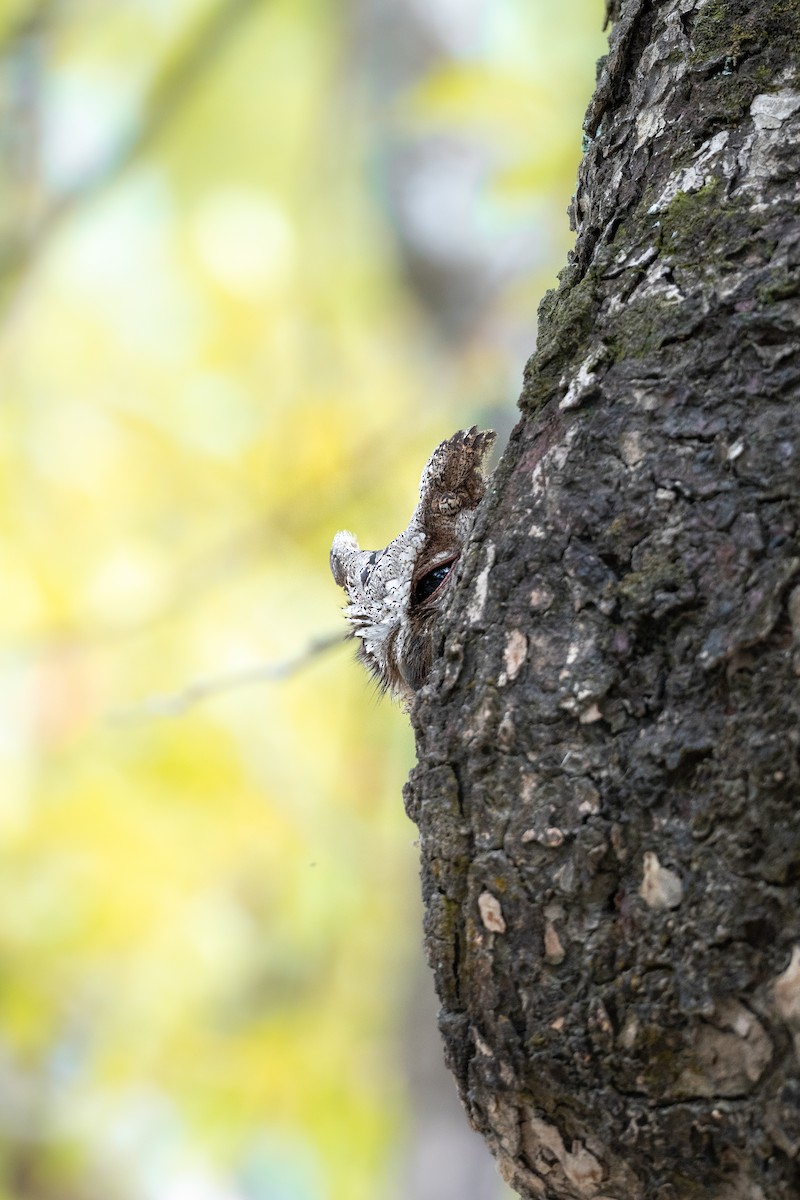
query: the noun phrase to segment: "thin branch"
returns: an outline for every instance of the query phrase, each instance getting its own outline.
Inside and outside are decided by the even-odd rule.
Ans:
[[[330,511],[341,502],[341,493],[333,487],[312,493],[303,484],[288,494],[279,510],[261,512],[257,517],[234,528],[227,536],[195,553],[185,562],[174,567],[171,578],[151,611],[131,619],[115,614],[114,619],[94,617],[90,623],[80,618],[54,627],[15,633],[6,644],[12,653],[35,659],[60,650],[94,651],[110,649],[148,635],[195,610],[208,594],[238,578],[262,561],[268,546],[273,553],[276,546],[305,544],[321,510]],[[372,437],[362,441],[353,459],[359,466],[348,495],[350,504],[356,505],[373,496],[396,462],[398,451],[394,443]],[[328,579],[327,553],[320,568]]]
[[[16,50],[18,44],[25,39],[43,32],[56,13],[59,0],[41,0],[38,4],[22,14],[17,22],[9,26],[0,42],[0,58],[5,57]]]
[[[298,672],[331,648],[341,644],[346,640],[346,635],[338,633],[313,640],[302,653],[290,658],[201,678],[176,692],[153,696],[129,708],[112,711],[107,718],[115,724],[126,724],[155,719],[176,717],[200,703],[212,698],[241,688],[264,683],[281,681]]]
[[[104,192],[144,153],[180,112],[195,88],[243,20],[262,0],[225,0],[214,8],[190,43],[155,82],[144,105],[144,116],[139,126],[97,167],[66,192],[55,199],[34,225],[26,237],[0,248],[0,279],[4,280],[6,288],[28,268],[42,244],[69,215]]]

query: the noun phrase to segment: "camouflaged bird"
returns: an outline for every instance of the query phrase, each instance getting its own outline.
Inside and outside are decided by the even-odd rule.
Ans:
[[[479,505],[485,493],[484,460],[495,439],[494,431],[459,431],[436,447],[421,476],[418,504],[406,529],[383,550],[362,551],[355,536],[346,530],[335,534],[330,557],[333,578],[349,597],[344,612],[352,627],[352,635],[361,641],[357,655],[386,691],[410,701],[429,676],[433,659],[436,619],[443,607],[454,570],[469,537]]]

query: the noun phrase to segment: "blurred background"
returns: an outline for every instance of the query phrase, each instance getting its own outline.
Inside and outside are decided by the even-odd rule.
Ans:
[[[422,957],[415,835],[400,798],[414,748],[405,714],[376,693],[340,636],[342,598],[328,573],[328,547],[337,528],[353,528],[365,547],[384,546],[409,519],[423,462],[440,439],[473,422],[509,433],[524,362],[535,342],[535,309],[571,244],[566,214],[580,152],[580,125],[604,43],[601,0],[81,0],[2,0],[0,17],[0,1200],[496,1200],[507,1195],[481,1142],[469,1129],[442,1063],[431,987]]]

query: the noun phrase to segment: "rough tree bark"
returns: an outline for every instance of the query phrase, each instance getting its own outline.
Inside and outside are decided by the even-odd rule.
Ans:
[[[470,1116],[521,1197],[723,1200],[800,1197],[800,417],[799,6],[796,0],[624,0],[587,118],[587,150],[572,211],[578,239],[559,288],[542,303],[537,351],[527,367],[520,417],[482,510],[445,623],[442,656],[413,711],[419,760],[407,789],[407,810],[420,827],[427,952],[435,973],[447,1058]]]

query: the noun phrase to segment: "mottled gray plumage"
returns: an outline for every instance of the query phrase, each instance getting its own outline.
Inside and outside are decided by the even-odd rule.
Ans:
[[[466,543],[485,490],[483,461],[495,438],[494,431],[479,432],[475,426],[466,432],[460,431],[437,447],[421,475],[419,502],[406,529],[382,551],[362,551],[354,534],[344,530],[335,535],[330,557],[333,576],[349,597],[344,614],[353,627],[352,635],[360,640],[359,657],[385,688],[409,700],[426,680],[432,664],[436,615],[441,611],[459,557]]]

